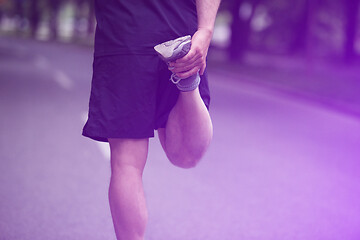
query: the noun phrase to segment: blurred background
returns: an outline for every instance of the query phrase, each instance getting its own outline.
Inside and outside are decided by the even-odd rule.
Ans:
[[[224,0],[219,11],[209,61],[227,72],[238,72],[245,73],[269,85],[303,94],[344,111],[359,115],[357,91],[360,87],[356,72],[359,61],[358,55],[360,50],[359,35],[359,0],[334,0],[330,1],[320,0],[313,1],[301,0],[294,2],[283,0],[270,1],[264,0]],[[19,38],[30,38],[42,41],[57,41],[92,46],[95,27],[94,7],[91,0],[0,0],[0,25],[1,35]],[[290,79],[282,77],[283,72],[293,71],[296,76]],[[298,75],[296,71],[309,74],[304,78]],[[329,69],[337,71],[337,78],[331,73]],[[314,83],[323,80],[322,83]]]
[[[157,140],[151,142],[148,165],[144,177],[150,215],[147,239],[166,240],[202,239],[213,240],[253,239],[257,240],[314,239],[356,240],[360,239],[360,41],[360,0],[223,0],[218,15],[208,61],[212,98],[211,112],[215,130],[213,143],[202,163],[195,169],[187,171],[174,168],[167,161]],[[0,239],[115,239],[107,199],[109,171],[109,153],[107,144],[94,142],[81,136],[82,127],[86,120],[92,70],[93,37],[96,24],[92,0],[0,0]]]

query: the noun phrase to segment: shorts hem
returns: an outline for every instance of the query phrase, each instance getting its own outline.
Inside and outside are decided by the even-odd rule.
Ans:
[[[132,135],[128,134],[120,135],[102,136],[94,134],[91,134],[85,133],[83,131],[82,136],[87,137],[93,140],[101,142],[109,142],[108,139],[111,138],[128,139],[143,139],[152,138],[154,137],[154,133],[150,134],[138,135]]]

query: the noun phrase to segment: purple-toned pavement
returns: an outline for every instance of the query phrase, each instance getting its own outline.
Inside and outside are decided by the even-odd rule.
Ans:
[[[144,176],[144,181],[149,213],[149,222],[145,240],[360,240],[360,123],[359,119],[306,102],[257,85],[242,82],[240,74],[223,76],[214,69],[209,69],[211,75],[212,99],[211,113],[214,124],[214,140],[205,158],[195,169],[183,170],[172,166],[167,160],[156,138],[151,141],[149,157]],[[90,86],[92,53],[89,48],[55,43],[44,43],[0,37],[0,240],[42,240],[85,239],[90,240],[115,239],[107,198],[107,191],[110,174],[107,146],[81,137],[81,129],[85,119]]]

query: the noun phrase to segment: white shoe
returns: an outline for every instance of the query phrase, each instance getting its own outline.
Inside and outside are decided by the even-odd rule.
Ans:
[[[167,64],[185,56],[190,50],[191,46],[191,35],[186,36],[177,38],[178,39],[168,41],[157,45],[154,48],[162,60],[164,60]],[[170,81],[174,83],[180,91],[191,91],[197,88],[200,82],[200,78],[199,73],[196,74],[184,79],[179,78],[173,73],[170,78]]]
[[[182,37],[159,44],[154,47],[155,50],[164,61],[168,63],[176,60],[183,57],[184,56],[188,53],[191,47],[191,37],[192,36],[189,35]]]

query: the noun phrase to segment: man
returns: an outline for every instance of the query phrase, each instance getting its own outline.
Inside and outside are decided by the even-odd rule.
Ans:
[[[157,130],[161,144],[168,158],[174,165],[184,168],[194,167],[204,154],[212,138],[212,124],[208,109],[210,99],[205,70],[207,53],[213,31],[215,18],[221,0],[95,0],[95,8],[97,23],[93,69],[93,77],[89,108],[89,117],[83,131],[83,135],[99,141],[109,141],[111,153],[111,177],[109,189],[109,202],[117,239],[136,240],[143,239],[147,220],[147,213],[142,182],[142,174],[147,158],[149,138],[154,136],[154,130]],[[190,52],[183,57],[167,64],[157,56],[154,46],[160,43],[187,35],[192,35]],[[169,79],[173,73],[179,79],[185,79],[199,73],[201,77],[200,85],[191,91],[181,91]]]

